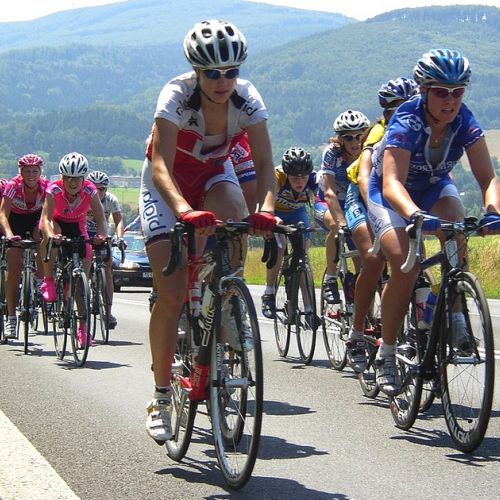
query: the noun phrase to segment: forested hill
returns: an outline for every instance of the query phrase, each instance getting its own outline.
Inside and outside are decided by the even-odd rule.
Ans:
[[[340,14],[301,10],[239,0],[130,0],[125,2],[65,11],[27,22],[0,23],[0,52],[22,48],[31,48],[44,46],[59,47],[64,45],[79,44],[113,47],[120,45],[138,47],[142,46],[179,44],[187,31],[195,22],[204,19],[225,19],[245,28],[245,35],[252,40],[252,52],[257,53],[298,38],[341,26],[356,21]]]
[[[255,14],[263,4],[221,0],[192,0],[189,12],[177,24],[172,17],[167,32],[176,33],[175,41],[160,41],[154,36],[149,37],[150,45],[134,43],[142,6],[149,5],[159,20],[163,14],[158,5],[171,5],[163,0],[143,0],[84,10],[79,14],[81,21],[78,27],[68,22],[66,32],[83,29],[94,34],[93,43],[111,29],[110,20],[114,19],[115,30],[130,34],[129,44],[77,44],[9,50],[0,54],[0,165],[14,168],[14,159],[27,151],[40,151],[52,162],[71,149],[78,149],[93,157],[109,156],[141,158],[158,92],[167,79],[189,68],[182,53],[181,40],[189,25],[213,12],[212,3],[217,9],[217,16],[234,20],[248,37],[250,55],[242,70],[242,76],[254,82],[263,96],[270,111],[270,126],[276,160],[284,149],[292,144],[299,144],[317,151],[330,135],[333,118],[346,108],[361,109],[373,120],[380,114],[376,94],[381,83],[401,75],[410,76],[416,60],[430,48],[445,47],[460,49],[471,61],[473,77],[464,99],[485,128],[500,128],[500,9],[480,6],[403,9],[362,22],[354,22],[324,31],[325,24],[333,23],[333,18],[310,17],[311,13],[290,9],[294,13],[287,17],[279,7],[265,6],[271,11],[278,8],[279,15],[270,15],[260,22]],[[7,36],[5,29],[14,24],[31,30],[35,36],[43,31],[43,22],[62,20],[62,13],[31,23],[0,24],[0,41]],[[137,22],[129,11],[129,25],[121,17],[119,25],[108,9],[136,5]],[[70,37],[61,41],[89,41],[85,36]],[[300,37],[308,25],[315,35]],[[263,45],[273,39],[274,46],[264,52]],[[161,23],[151,23],[152,35]],[[282,33],[282,46],[276,46]],[[293,30],[295,39],[289,42]],[[261,52],[254,48],[260,44]]]

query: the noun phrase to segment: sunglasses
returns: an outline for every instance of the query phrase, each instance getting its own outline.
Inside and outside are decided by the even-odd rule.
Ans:
[[[341,135],[342,138],[348,142],[359,141],[360,141],[363,136],[362,132],[358,134],[353,135],[349,134],[345,134]]]
[[[217,69],[208,69],[202,70],[204,74],[208,79],[213,80],[217,80],[224,76],[225,78],[230,80],[236,78],[239,74],[239,68],[238,67],[234,68],[231,68],[223,70]]]
[[[463,86],[449,88],[440,86],[430,86],[430,92],[437,97],[442,99],[447,98],[450,96],[454,98],[458,98],[462,97],[465,91],[465,87]]]

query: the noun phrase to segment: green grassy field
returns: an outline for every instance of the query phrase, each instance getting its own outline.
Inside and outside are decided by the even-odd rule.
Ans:
[[[500,236],[495,236],[484,238],[476,237],[469,239],[469,255],[470,269],[478,278],[488,298],[500,298],[500,275],[498,263],[500,260]],[[255,248],[249,251],[245,268],[245,275],[246,281],[250,284],[265,284],[265,266],[261,263],[262,249]],[[325,251],[324,247],[315,247],[310,249],[310,254],[316,286],[320,286],[321,279],[325,268]],[[428,240],[426,243],[427,256],[438,250],[438,242],[435,240]]]
[[[128,204],[134,211],[138,207],[139,199],[139,188],[128,188],[112,187],[109,191],[118,197],[120,204]]]

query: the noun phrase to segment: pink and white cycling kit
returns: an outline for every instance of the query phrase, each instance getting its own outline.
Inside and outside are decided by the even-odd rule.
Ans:
[[[38,190],[37,197],[34,204],[27,205],[25,199],[23,178],[19,175],[17,175],[6,184],[3,191],[3,196],[11,200],[11,212],[22,215],[31,214],[41,210],[44,203],[47,189],[50,183],[46,178],[40,178],[38,182]]]
[[[54,202],[53,221],[61,225],[62,234],[68,236],[73,236],[76,234],[65,234],[65,227],[69,224],[76,225],[78,229],[78,233],[88,239],[87,224],[87,213],[91,205],[92,198],[97,195],[97,190],[94,184],[88,180],[84,180],[81,190],[74,201],[70,203],[65,195],[64,186],[61,178],[51,184],[46,193],[53,198]],[[86,245],[86,257],[90,259],[92,255],[91,245]]]

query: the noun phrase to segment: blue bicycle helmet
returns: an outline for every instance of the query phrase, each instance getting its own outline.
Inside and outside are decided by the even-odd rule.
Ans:
[[[418,93],[418,84],[412,79],[408,79],[400,76],[399,78],[389,81],[381,86],[378,92],[379,102],[382,108],[391,108],[391,105],[395,102],[403,100],[407,100],[414,95]]]
[[[433,84],[443,84],[450,85],[467,86],[470,80],[471,72],[468,59],[463,56],[459,51],[446,49],[432,49],[421,57],[414,68],[414,77],[418,84],[425,86],[429,86]]]

